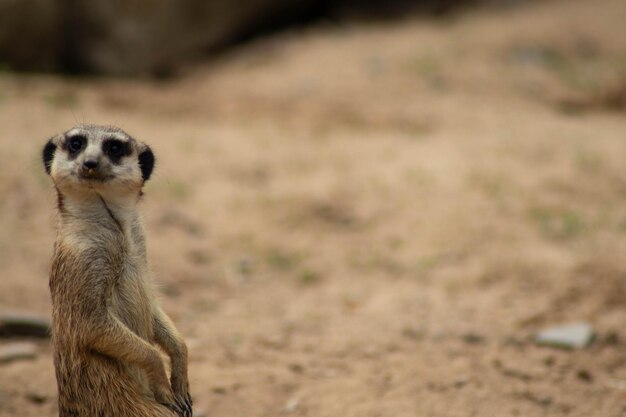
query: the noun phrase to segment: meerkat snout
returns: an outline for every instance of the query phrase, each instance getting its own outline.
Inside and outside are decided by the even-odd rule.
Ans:
[[[88,170],[94,170],[99,167],[99,163],[98,159],[86,159],[83,163],[83,169]]]

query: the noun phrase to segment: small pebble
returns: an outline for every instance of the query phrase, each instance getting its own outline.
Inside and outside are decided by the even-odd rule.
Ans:
[[[479,344],[483,344],[485,341],[485,337],[482,335],[475,333],[470,332],[462,335],[462,339],[465,343],[470,344],[475,344],[473,345]]]
[[[216,394],[220,394],[221,395],[226,394],[227,390],[225,387],[219,386],[217,386],[212,388],[212,392]]]
[[[470,379],[467,375],[462,375],[460,376],[454,380],[453,385],[456,388],[462,388],[469,383]]]
[[[295,363],[291,363],[293,364],[289,364],[289,369],[293,372],[297,374],[301,374],[304,372],[304,368],[301,364]]]
[[[570,349],[579,349],[589,346],[593,340],[595,335],[591,325],[587,323],[576,323],[572,324],[554,327],[543,330],[536,334],[535,339],[536,343],[542,345]]]
[[[293,412],[298,408],[299,404],[299,399],[295,398],[291,398],[287,403],[285,407],[285,411],[289,413]]]
[[[578,379],[583,381],[589,383],[593,382],[593,375],[588,371],[584,369],[582,369],[578,371],[576,375]]]
[[[43,404],[50,398],[45,394],[37,392],[28,392],[26,396],[29,401],[35,404]]]

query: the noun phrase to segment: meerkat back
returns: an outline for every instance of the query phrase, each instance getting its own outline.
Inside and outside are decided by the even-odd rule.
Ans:
[[[50,274],[53,324],[52,328],[54,361],[59,397],[59,416],[191,417],[192,407],[187,374],[187,347],[173,324],[155,300],[148,268],[143,227],[137,209],[144,183],[149,179],[154,165],[154,157],[150,148],[118,128],[109,126],[80,125],[49,140],[43,150],[44,167],[52,180],[58,196],[58,228]],[[168,379],[159,348],[170,356],[171,372]]]

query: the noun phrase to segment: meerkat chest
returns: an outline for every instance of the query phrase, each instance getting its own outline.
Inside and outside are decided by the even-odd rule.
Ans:
[[[152,310],[153,296],[145,260],[141,254],[131,250],[127,252],[120,267],[120,272],[112,288],[110,302],[111,310],[117,317],[121,321],[139,336],[145,339],[150,339],[152,336]]]

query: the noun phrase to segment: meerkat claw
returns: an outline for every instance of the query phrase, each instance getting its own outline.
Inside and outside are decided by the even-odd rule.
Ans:
[[[182,417],[191,417],[191,409],[185,400],[177,399],[176,401],[176,405],[180,408]]]
[[[178,404],[171,403],[173,404],[162,404],[164,405],[178,414],[182,417],[186,417],[185,412],[184,414],[183,408],[182,410]]]

